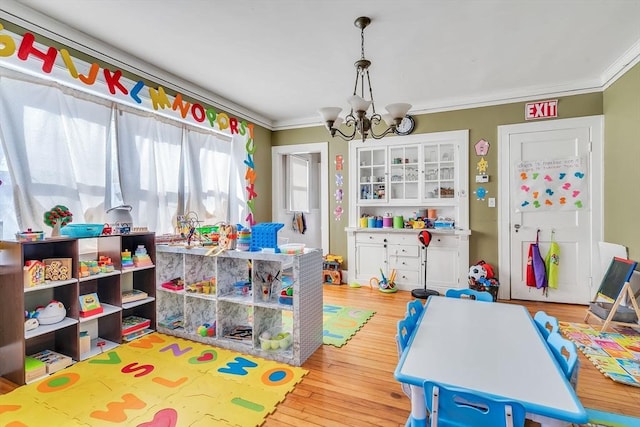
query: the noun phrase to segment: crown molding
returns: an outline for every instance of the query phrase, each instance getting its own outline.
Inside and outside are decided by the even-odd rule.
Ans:
[[[612,84],[640,61],[640,40],[637,40],[631,47],[603,72],[601,79],[603,90],[608,88]]]

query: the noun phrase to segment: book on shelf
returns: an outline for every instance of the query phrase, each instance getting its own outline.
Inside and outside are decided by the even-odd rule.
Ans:
[[[138,338],[153,332],[155,332],[151,329],[146,328],[144,329],[140,329],[138,330],[122,336],[122,340],[125,342],[130,342]]]
[[[25,359],[25,382],[29,382],[44,376],[47,375],[47,367],[45,363],[31,356],[27,356]]]
[[[183,317],[179,315],[174,315],[159,321],[158,324],[163,327],[170,329],[175,329],[179,328],[183,326]]]
[[[97,293],[91,293],[79,296],[80,308],[80,317],[87,317],[102,313],[104,310],[99,300]]]
[[[122,332],[121,330],[123,336],[142,329],[148,328],[150,325],[150,319],[143,318],[138,316],[129,316],[122,319]]]
[[[68,356],[56,352],[51,350],[44,350],[29,356],[42,362],[46,365],[46,370],[48,374],[52,374],[73,364],[73,360]]]
[[[130,290],[126,290],[122,291],[122,303],[128,303],[144,299],[148,297],[148,295],[146,292],[136,289],[132,289]]]

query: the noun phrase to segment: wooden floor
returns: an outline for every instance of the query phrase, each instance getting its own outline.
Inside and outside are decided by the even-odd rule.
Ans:
[[[328,303],[372,309],[377,312],[362,329],[342,349],[324,345],[313,354],[302,367],[310,371],[296,387],[267,419],[264,426],[268,427],[281,426],[404,426],[410,410],[410,401],[403,393],[393,375],[397,362],[397,356],[394,338],[397,320],[404,317],[407,302],[412,299],[410,293],[401,291],[394,294],[384,294],[368,288],[357,289],[346,286],[324,285],[324,301]],[[581,353],[581,366],[578,384],[578,395],[585,407],[640,417],[640,389],[616,383],[602,375]],[[543,310],[563,321],[583,322],[585,307],[573,305],[512,301],[526,306],[532,313]],[[6,393],[14,387],[0,380],[0,393]],[[490,325],[469,325],[469,327],[490,327]],[[535,360],[531,367],[535,370]]]

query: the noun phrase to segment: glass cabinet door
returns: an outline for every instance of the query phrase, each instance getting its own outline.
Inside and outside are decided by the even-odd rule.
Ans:
[[[358,169],[359,201],[387,201],[387,195],[386,155],[387,149],[384,147],[380,148],[362,148],[358,149]]]
[[[430,144],[423,146],[424,184],[424,192],[423,197],[426,199],[450,199],[455,197],[456,191],[456,173],[455,144]]]
[[[390,189],[389,200],[420,200],[419,185],[419,146],[390,147],[389,151],[389,181]]]

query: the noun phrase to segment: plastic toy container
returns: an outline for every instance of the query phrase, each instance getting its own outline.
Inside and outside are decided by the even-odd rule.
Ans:
[[[21,241],[39,241],[44,240],[44,232],[42,231],[23,231],[25,232],[20,232],[16,233],[16,240]]]
[[[284,227],[284,224],[280,223],[260,223],[253,226],[251,230],[252,233],[250,251],[259,251],[265,248],[273,248],[277,254],[279,251],[277,243],[277,234],[280,229]]]
[[[293,340],[292,334],[289,332],[284,332],[279,329],[272,329],[261,333],[259,337],[261,345],[261,349],[267,351],[279,351],[288,349],[291,345]]]
[[[60,234],[63,235],[75,238],[79,238],[94,237],[100,236],[104,227],[104,224],[68,224],[60,229]]]
[[[279,295],[279,302],[280,304],[289,305],[293,305],[293,296],[291,296]]]
[[[301,243],[288,243],[290,244],[286,244],[279,246],[280,252],[284,254],[302,254],[304,251],[305,245]]]
[[[239,281],[235,283],[234,284],[234,295],[239,296],[247,296],[251,294],[252,285],[250,282],[246,281]]]

